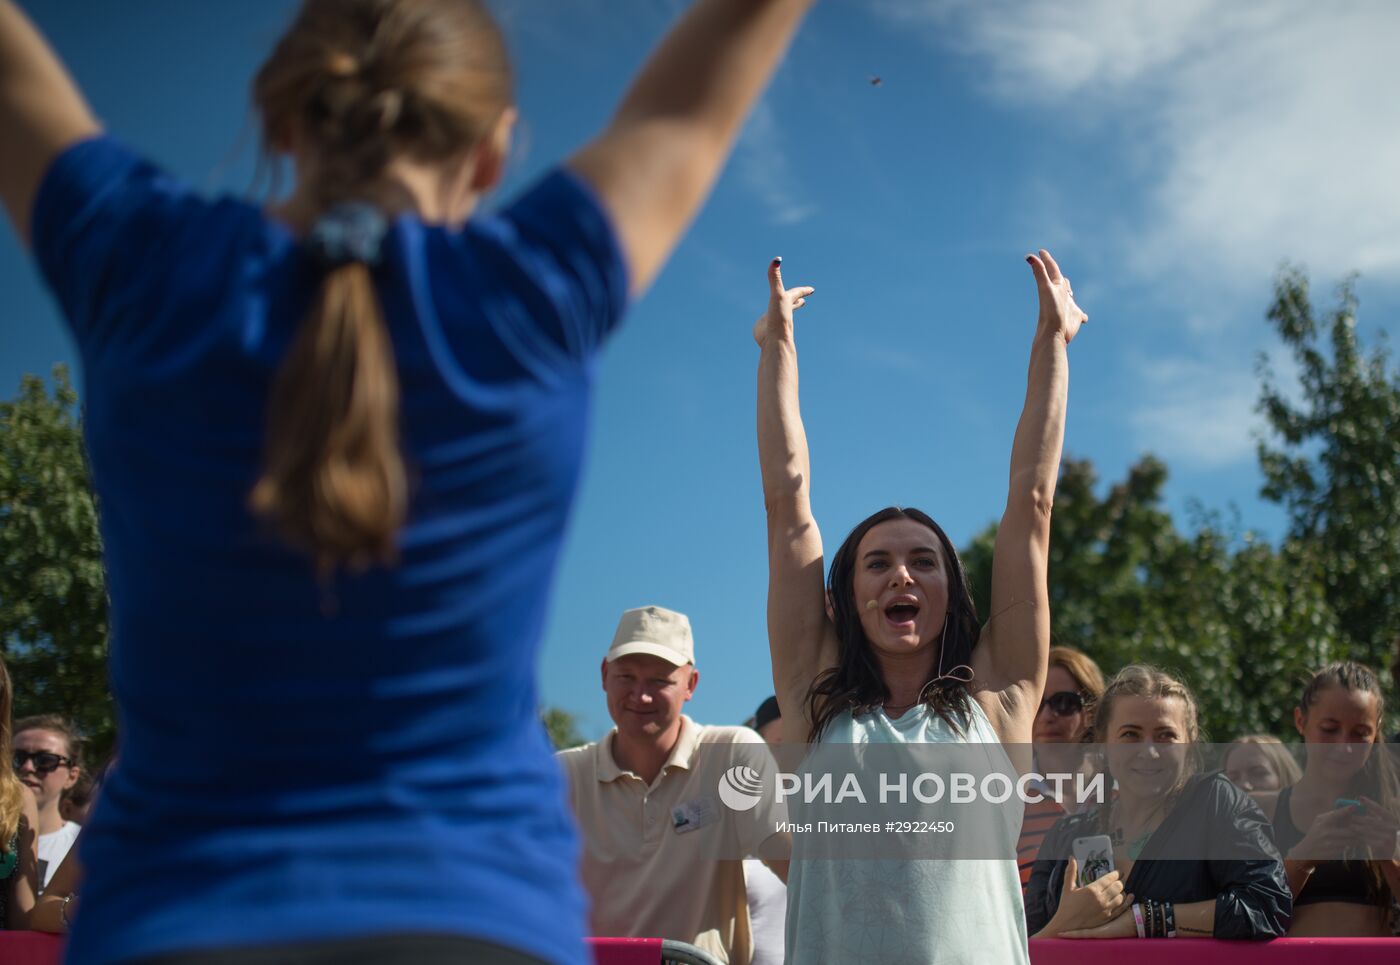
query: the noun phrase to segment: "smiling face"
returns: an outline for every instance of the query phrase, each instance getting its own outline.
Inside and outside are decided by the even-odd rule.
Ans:
[[[630,654],[602,664],[602,677],[609,713],[622,735],[630,739],[659,740],[671,735],[678,727],[683,704],[693,696],[699,675],[693,665],[677,666],[659,657],[645,654]]]
[[[1185,766],[1185,752],[1187,738],[1186,707],[1179,697],[1144,697],[1124,694],[1114,698],[1105,733],[1105,749],[1109,773],[1118,782],[1121,793],[1144,797],[1164,795],[1178,785]]]
[[[1247,792],[1274,791],[1281,789],[1283,780],[1272,760],[1261,745],[1252,743],[1236,744],[1227,754],[1224,764],[1224,771],[1227,778],[1238,787]]]
[[[875,525],[859,540],[852,581],[854,600],[864,632],[877,653],[902,656],[913,653],[936,639],[943,630],[948,604],[948,581],[946,561],[936,533],[912,519],[896,518]]]
[[[1308,771],[1317,773],[1330,781],[1348,781],[1364,767],[1379,735],[1378,704],[1375,695],[1365,690],[1354,690],[1338,685],[1326,686],[1317,692],[1305,713],[1300,709],[1295,709],[1295,724],[1306,745]]]

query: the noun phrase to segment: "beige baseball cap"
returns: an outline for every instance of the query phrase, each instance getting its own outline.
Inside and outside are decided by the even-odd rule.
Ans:
[[[613,641],[605,658],[609,662],[631,654],[646,654],[661,658],[677,666],[694,663],[694,650],[692,632],[688,618],[683,614],[659,606],[647,606],[625,611],[621,618]]]

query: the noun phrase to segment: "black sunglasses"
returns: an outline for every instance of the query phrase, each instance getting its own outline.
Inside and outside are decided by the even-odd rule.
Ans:
[[[32,763],[34,771],[39,774],[48,774],[60,766],[66,766],[71,767],[74,763],[72,758],[44,751],[34,752],[15,750],[13,754],[13,765],[16,771],[20,770],[27,761]]]
[[[1080,693],[1072,691],[1061,691],[1047,696],[1041,701],[1039,709],[1043,709],[1047,704],[1056,716],[1063,717],[1082,712],[1085,706],[1083,697]]]

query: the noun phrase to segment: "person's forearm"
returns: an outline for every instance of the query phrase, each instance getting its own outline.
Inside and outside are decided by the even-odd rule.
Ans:
[[[788,45],[800,21],[814,0],[699,0],[687,11],[648,60],[623,99],[613,121],[614,128],[676,121],[717,141],[727,142],[733,137]]]
[[[65,923],[65,903],[67,903],[66,917],[71,920],[76,911],[77,897],[68,903],[67,896],[45,894],[39,898],[35,906],[29,915],[27,928],[30,930],[61,934],[67,931]]]
[[[21,239],[28,243],[32,200],[42,175],[58,149],[97,128],[96,121],[61,62],[29,18],[10,0],[0,0],[0,144],[0,196]]]
[[[1017,504],[1029,499],[1048,516],[1057,480],[1063,444],[1069,374],[1066,340],[1061,333],[1048,330],[1041,326],[1034,337],[1029,366],[1025,402],[1013,441],[1008,499],[1009,503]]]
[[[1177,936],[1185,937],[1207,938],[1213,936],[1216,907],[1216,900],[1205,900],[1191,903],[1173,904],[1173,911]]]
[[[810,463],[806,437],[800,414],[796,347],[792,338],[770,335],[762,346],[758,372],[758,440],[761,472],[765,503],[771,522],[786,511],[807,506],[810,492]]]

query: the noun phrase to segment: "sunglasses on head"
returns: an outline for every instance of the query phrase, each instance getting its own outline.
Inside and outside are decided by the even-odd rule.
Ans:
[[[26,762],[32,762],[33,770],[40,774],[50,773],[60,766],[72,766],[73,762],[71,758],[45,751],[31,752],[16,749],[13,754],[13,765],[16,771],[20,770]]]
[[[1047,704],[1056,716],[1063,717],[1082,712],[1085,706],[1083,697],[1080,693],[1073,691],[1061,691],[1046,696],[1041,702],[1039,709],[1043,710]]]

